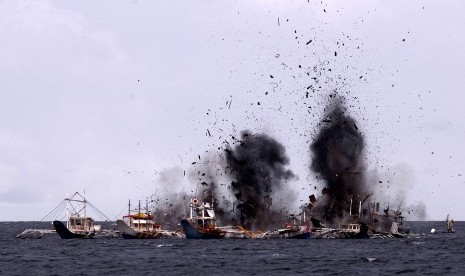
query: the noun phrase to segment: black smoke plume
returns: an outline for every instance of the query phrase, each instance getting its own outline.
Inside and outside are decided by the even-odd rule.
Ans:
[[[231,184],[231,188],[235,195],[239,203],[236,207],[239,211],[240,215],[239,219],[242,226],[248,229],[254,229],[261,230],[271,226],[282,222],[283,215],[272,208],[274,194],[284,187],[285,181],[294,177],[293,171],[285,169],[289,162],[284,146],[272,138],[264,134],[252,134],[247,131],[243,131],[240,139],[233,149],[229,145],[225,151],[227,167],[233,180]]]
[[[353,214],[358,212],[359,202],[365,201],[369,197],[369,192],[364,180],[364,175],[362,162],[364,151],[364,140],[353,118],[345,114],[344,101],[340,99],[333,99],[327,109],[328,111],[321,123],[317,137],[310,147],[313,157],[311,169],[325,180],[325,187],[323,190],[323,196],[318,199],[313,211],[317,211],[322,219],[328,222],[333,222],[344,217],[350,212]],[[348,208],[352,208],[351,212]]]

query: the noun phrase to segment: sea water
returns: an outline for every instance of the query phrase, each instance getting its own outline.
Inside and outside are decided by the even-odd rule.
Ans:
[[[391,275],[396,274],[419,275],[465,275],[465,222],[456,222],[454,226],[456,230],[454,234],[441,233],[445,228],[445,222],[410,222],[409,226],[413,234],[410,238],[398,239],[365,239],[361,240],[323,239],[296,240],[288,239],[260,240],[189,240],[178,238],[164,238],[153,240],[125,240],[121,238],[105,238],[62,240],[55,234],[48,234],[39,239],[19,239],[14,237],[27,228],[50,228],[50,223],[18,222],[0,222],[0,275],[300,275]],[[432,227],[438,230],[436,234],[431,234]]]

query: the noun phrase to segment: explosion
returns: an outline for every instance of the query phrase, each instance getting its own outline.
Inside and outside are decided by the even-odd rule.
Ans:
[[[319,132],[316,138],[310,147],[313,157],[313,161],[311,165],[311,169],[325,180],[326,187],[323,190],[323,195],[314,206],[312,213],[317,215],[326,221],[331,223],[346,216],[349,212],[353,214],[359,212],[358,208],[355,210],[350,210],[352,203],[365,201],[370,194],[364,179],[364,168],[362,162],[364,151],[364,140],[353,118],[345,114],[344,101],[340,99],[331,98],[333,99],[329,106],[328,111],[321,123]]]
[[[241,203],[236,206],[240,213],[240,221],[242,226],[248,229],[265,229],[269,226],[278,222],[283,217],[277,211],[271,209],[273,202],[272,198],[280,189],[284,188],[284,182],[291,179],[295,176],[292,171],[285,168],[289,163],[289,159],[286,154],[284,146],[266,134],[252,134],[247,131],[242,131],[240,143],[233,148],[228,147],[225,151],[226,157],[227,167],[233,180],[231,184],[231,188],[237,198]]]

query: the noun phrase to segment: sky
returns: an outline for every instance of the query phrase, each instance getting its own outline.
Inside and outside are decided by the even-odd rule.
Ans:
[[[316,134],[330,96],[336,94],[346,99],[347,111],[356,121],[365,138],[365,167],[383,204],[400,205],[409,219],[443,220],[448,213],[456,220],[465,220],[461,204],[465,195],[465,172],[463,168],[465,123],[462,119],[465,53],[465,22],[463,1],[205,1],[18,1],[0,0],[0,211],[0,221],[41,220],[68,195],[78,191],[110,218],[117,218],[130,200],[144,199],[153,194],[162,196],[181,191],[192,194],[198,185],[184,175],[200,157],[215,156],[219,147],[243,130],[270,135],[284,145],[290,160],[289,167],[298,177],[288,185],[298,194],[295,207],[305,201],[315,185],[322,185],[311,170],[310,144]]]

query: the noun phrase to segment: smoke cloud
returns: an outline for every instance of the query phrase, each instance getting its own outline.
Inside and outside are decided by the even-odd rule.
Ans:
[[[151,197],[147,199],[150,203],[151,208],[150,208],[154,215],[157,223],[161,224],[163,229],[178,229],[179,221],[185,216],[187,207],[185,202],[188,202],[189,197],[183,184],[182,178],[183,174],[183,170],[178,167],[170,168],[159,172],[156,178],[157,189]]]
[[[351,200],[357,202],[366,200],[370,193],[364,180],[364,168],[362,163],[365,143],[363,137],[358,128],[354,119],[346,114],[343,99],[340,99],[331,97],[332,101],[327,108],[327,113],[319,126],[319,132],[316,138],[310,147],[313,158],[311,169],[319,176],[325,180],[325,186],[322,197],[318,199],[318,204],[316,204],[313,211],[328,222],[332,222],[336,219],[343,218],[349,211],[351,204]],[[358,212],[358,208],[355,208],[351,213]]]
[[[240,212],[240,222],[242,226],[248,229],[254,229],[261,230],[283,221],[283,215],[272,208],[274,195],[279,191],[285,187],[285,182],[293,178],[295,173],[285,168],[289,163],[289,159],[286,154],[284,146],[271,137],[265,134],[253,134],[248,131],[243,131],[237,145],[233,148],[227,147],[225,151],[227,167],[233,180],[231,184],[231,189],[237,199],[240,203],[236,207]]]

